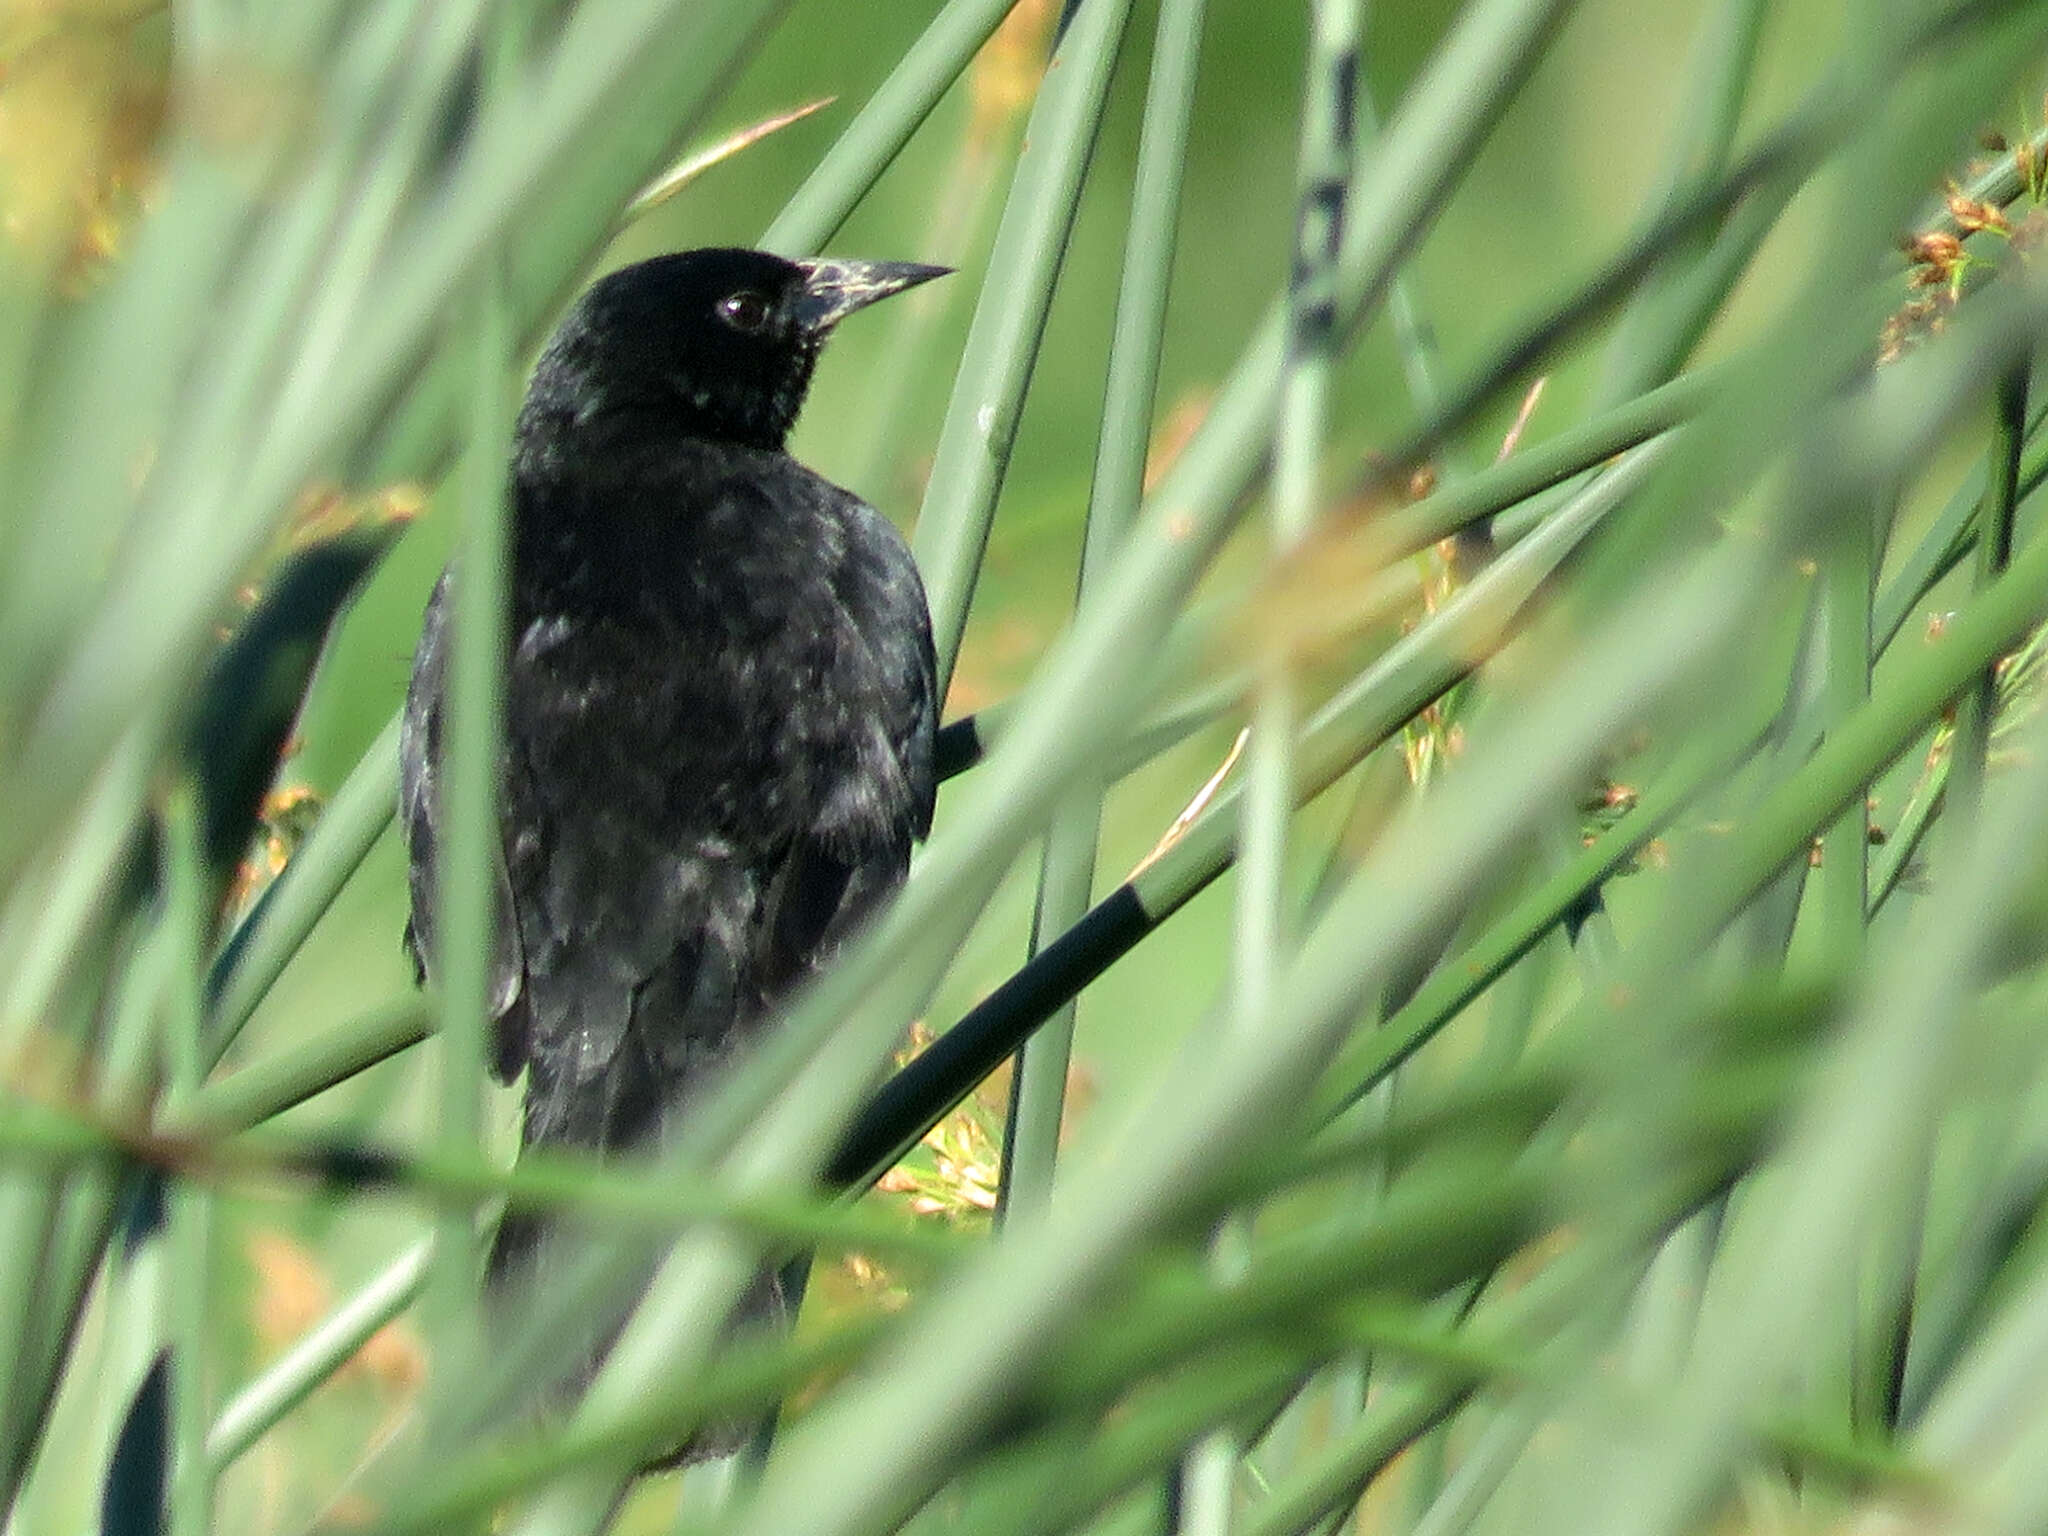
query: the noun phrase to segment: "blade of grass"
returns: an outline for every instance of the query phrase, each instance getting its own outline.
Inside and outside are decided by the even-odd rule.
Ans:
[[[760,248],[793,257],[813,255],[824,247],[915,132],[938,101],[1016,4],[1016,0],[949,0],[814,169],[760,239]]]
[[[1605,354],[1600,398],[1607,401],[1629,397],[1677,372],[1705,329],[1709,316],[1722,305],[1737,273],[1774,223],[1792,188],[1782,196],[1758,195],[1734,216],[1745,225],[1729,259],[1709,264],[1705,240],[1674,254],[1674,260],[1635,295],[1619,321]],[[1695,60],[1686,71],[1688,87],[1670,142],[1655,199],[1669,212],[1696,176],[1719,173],[1730,159],[1747,97],[1766,10],[1763,0],[1722,0],[1707,12],[1693,47]],[[1720,280],[1702,285],[1698,278],[1712,265]],[[1733,230],[1725,227],[1719,238],[1725,242]]]
[[[2022,366],[2007,377],[1998,391],[1990,462],[1991,472],[1975,522],[1980,531],[1974,585],[1979,591],[1999,578],[2011,561],[2028,401],[2028,370]],[[1956,826],[1973,825],[1983,800],[1991,734],[1998,703],[1998,676],[1996,667],[1987,669],[1958,707],[1945,806]]]
[[[1038,93],[954,385],[913,542],[930,600],[941,698],[947,690],[1033,367],[1080,199],[1131,8],[1126,0],[1083,0],[1071,25],[1063,31]]]
[[[125,734],[92,783],[73,827],[54,849],[47,878],[33,873],[12,885],[1,945],[11,964],[0,1021],[0,1056],[17,1060],[37,1029],[47,1027],[66,974],[96,924],[118,915],[107,910],[109,893],[120,890],[123,865],[137,852],[133,815],[154,768],[143,732]]]
[[[1873,621],[1874,641],[1881,648],[1888,648],[1902,630],[1914,607],[1976,547],[1976,515],[1984,497],[1984,478],[1978,472],[1957,489],[1882,592],[1876,604]],[[2023,456],[2015,497],[2017,503],[2025,503],[2048,479],[2048,444],[2042,444]],[[2041,406],[2027,425],[2025,441],[2033,443],[2048,420],[2048,405]]]
[[[710,170],[755,144],[835,103],[836,98],[828,96],[765,118],[733,132],[671,166],[633,197],[619,218],[622,227],[641,219]]]
[[[1922,1264],[1933,1170],[1923,1167],[1921,1177],[1891,1197],[1894,1208],[1902,1207],[1896,1231],[1880,1233],[1875,1272],[1861,1275],[1857,1416],[1853,1423],[1895,1433],[1898,1426],[1920,1300],[1915,1281]],[[2010,560],[2027,419],[2029,364],[2009,372],[1996,392],[1989,481],[1975,524],[1980,530],[1975,586],[1979,591],[2001,576]],[[1940,803],[1951,817],[1951,838],[1959,843],[1978,825],[1983,806],[1991,734],[1999,699],[1999,668],[1993,665],[1958,702]]]
[[[228,1400],[205,1437],[205,1460],[216,1477],[359,1351],[371,1337],[409,1307],[425,1290],[433,1259],[432,1243],[424,1242],[414,1246],[271,1365],[258,1380]]]
[[[165,1314],[171,1331],[169,1536],[206,1536],[213,1528],[214,1477],[204,1449],[211,1381],[211,1320],[216,1309],[212,1259],[214,1216],[209,1193],[181,1182],[169,1191],[171,1263],[165,1266]],[[204,934],[208,924],[206,880],[199,840],[197,793],[188,782],[172,792],[164,815],[167,881],[162,920],[169,938],[165,970],[164,1025],[168,1102],[174,1110],[195,1096],[205,1068],[203,1038]]]
[[[1090,580],[1116,549],[1141,501],[1161,349],[1206,0],[1169,0],[1160,10],[1145,106],[1105,388],[1103,419],[1085,527],[1076,601],[1085,601]],[[1076,1007],[1071,1001],[1057,1009],[1018,1056],[1005,1134],[998,1211],[1006,1212],[1015,1201],[1040,1205],[1050,1195],[1065,1099]],[[1101,791],[1090,786],[1077,789],[1054,813],[1043,852],[1031,939],[1033,956],[1081,918],[1090,903],[1101,814]]]
[[[437,1000],[423,992],[402,996],[310,1037],[300,1039],[205,1083],[188,1104],[186,1116],[170,1123],[169,1130],[221,1136],[251,1128],[350,1079],[431,1036],[441,1011]]]
[[[42,1434],[81,1320],[94,1274],[98,1271],[126,1181],[116,1171],[79,1171],[64,1185],[64,1203],[47,1246],[30,1247],[45,1254],[40,1303],[23,1302],[10,1325],[22,1339],[5,1401],[5,1461],[0,1461],[0,1506],[9,1506]],[[113,985],[97,1100],[107,1113],[134,1118],[146,1113],[160,1076],[162,1057],[159,1017],[166,986],[168,933],[158,925],[146,928],[128,953]]]
[[[1288,341],[1275,414],[1268,559],[1269,571],[1299,553],[1317,520],[1333,364],[1338,354],[1337,314],[1338,272],[1354,166],[1361,16],[1356,0],[1317,0],[1312,7],[1297,171],[1295,224],[1288,294]],[[1230,996],[1223,1027],[1237,1032],[1258,1029],[1270,1010],[1275,976],[1291,951],[1297,922],[1288,891],[1289,821],[1297,800],[1295,741],[1299,711],[1294,657],[1284,629],[1255,640],[1255,681],[1244,787],[1238,801],[1238,865],[1229,960]],[[1236,1484],[1246,1444],[1226,1429],[1193,1446],[1182,1472],[1181,1530],[1189,1536],[1228,1536],[1234,1524]],[[1212,1271],[1227,1285],[1241,1276],[1248,1234],[1242,1220],[1226,1216],[1211,1238]]]
[[[510,624],[510,543],[504,477],[513,423],[508,381],[512,322],[501,276],[489,259],[470,306],[473,404],[458,489],[463,505],[458,577],[452,581],[450,653],[446,689],[445,758],[439,783],[446,829],[438,864],[436,962],[440,972],[438,1147],[446,1154],[467,1155],[481,1145],[483,1097],[493,1004],[498,922],[512,920],[497,909],[502,848],[498,799],[504,740],[504,671]],[[456,1338],[472,1317],[478,1261],[473,1213],[457,1205],[445,1211],[437,1232],[430,1307],[439,1334]]]
[[[1551,875],[1471,945],[1438,969],[1380,1030],[1345,1048],[1332,1063],[1309,1116],[1315,1123],[1333,1119],[1435,1035],[1565,919],[1588,890],[1620,868],[1727,769],[1723,754],[1704,750],[1647,790],[1626,819]],[[1753,732],[1737,732],[1728,745],[1738,753],[1756,740],[1762,720]]]
[[[390,825],[396,809],[398,719],[394,714],[329,801],[311,833],[222,946],[209,977],[208,1050],[214,1062],[220,1060],[373,845]]]

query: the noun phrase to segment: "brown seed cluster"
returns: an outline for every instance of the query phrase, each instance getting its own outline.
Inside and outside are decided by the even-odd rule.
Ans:
[[[1879,362],[1890,362],[1921,340],[1940,333],[1975,273],[1995,271],[1995,264],[1970,244],[1974,236],[1991,235],[2004,241],[2024,257],[2039,242],[2048,223],[2037,205],[2016,220],[2005,207],[1970,194],[1952,179],[1945,188],[1943,218],[1938,226],[1912,232],[1899,243],[1908,263],[1907,281],[1912,296],[1888,318],[1880,334]],[[2019,171],[2024,196],[2030,204],[2040,204],[2044,191],[2038,155],[2031,139],[2008,149],[2002,136],[1990,135],[1985,142],[2011,156]]]

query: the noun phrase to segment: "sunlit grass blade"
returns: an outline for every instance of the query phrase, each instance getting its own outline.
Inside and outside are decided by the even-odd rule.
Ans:
[[[761,248],[792,256],[814,255],[828,242],[983,44],[1015,6],[1018,0],[950,0],[815,168],[760,240]]]
[[[1116,547],[1142,498],[1190,120],[1206,0],[1185,0],[1162,7],[1157,29],[1119,291],[1077,588],[1084,600],[1088,583]],[[1065,1105],[1075,1012],[1071,1002],[1054,1012],[1017,1057],[1001,1167],[1000,1208],[1007,1210],[1014,1201],[1042,1202],[1050,1189]],[[1048,829],[1033,920],[1033,955],[1078,921],[1090,905],[1101,816],[1101,793],[1082,787],[1057,810]]]
[[[754,122],[683,158],[634,195],[620,216],[621,225],[634,222],[670,199],[709,170],[765,138],[832,105],[837,98],[828,96]]]
[[[931,605],[941,696],[950,680],[1027,388],[1071,231],[1129,13],[1126,0],[1084,0],[1056,45],[1036,101],[962,358],[913,539]]]

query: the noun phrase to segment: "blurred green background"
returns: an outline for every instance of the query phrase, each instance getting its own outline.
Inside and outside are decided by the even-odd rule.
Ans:
[[[1587,0],[1406,268],[1413,302],[1432,325],[1446,382],[1607,252],[1655,191],[1678,83],[1710,3]],[[1071,603],[1154,17],[1144,6],[1133,23],[1009,473],[948,713],[977,709],[1013,693],[1060,630]],[[1160,393],[1156,458],[1200,411],[1285,277],[1305,27],[1302,8],[1259,0],[1216,0],[1205,41]],[[932,4],[849,5],[799,0],[717,110],[709,137],[823,96],[837,103],[720,166],[618,238],[606,266],[685,246],[751,243],[930,16]],[[831,245],[842,254],[943,261],[976,273],[984,258],[1056,7],[1028,0]],[[799,456],[907,524],[915,512],[975,284],[939,284],[848,326],[826,355],[793,446]],[[297,1333],[423,1228],[416,1211],[396,1201],[321,1205],[225,1201],[246,1310],[220,1320],[228,1359],[253,1364]],[[324,664],[286,781],[329,794],[398,706],[424,598],[450,547],[452,518],[431,500],[355,605]],[[1108,1116],[1206,1006],[1220,979],[1230,892],[1227,878],[1086,993],[1080,1003],[1073,1132]],[[413,984],[398,941],[405,910],[402,851],[389,833],[266,1003],[237,1051],[257,1054],[403,992]],[[363,1416],[387,1413],[416,1387],[421,1364],[402,1334],[246,1457],[222,1488],[222,1529],[281,1529],[335,1486],[338,1456],[361,1442]],[[1122,879],[1225,757],[1235,722],[1202,733],[1119,786],[1109,803],[1097,889]],[[1332,475],[1351,474],[1417,416],[1385,320],[1343,364],[1332,430]],[[1837,45],[1838,8],[1822,0],[1782,0],[1771,9],[1747,121],[1766,122],[1787,106]],[[940,1028],[1012,971],[1024,954],[1036,865],[1021,863],[949,975],[930,1018]],[[299,1112],[299,1120],[403,1141],[424,1122],[429,1075],[404,1056]],[[1364,69],[1375,109],[1390,112],[1457,7],[1445,0],[1371,6]],[[1524,441],[1571,420],[1598,358],[1572,356],[1551,377]],[[1446,472],[1492,458],[1513,406],[1479,423],[1448,457]],[[1766,276],[1730,308],[1736,328],[1768,324],[1774,299]],[[1796,208],[1775,239],[1797,242],[1814,234],[1812,214]],[[672,1487],[644,1492],[650,1529]],[[1767,249],[1756,271],[1774,271],[1783,244]]]

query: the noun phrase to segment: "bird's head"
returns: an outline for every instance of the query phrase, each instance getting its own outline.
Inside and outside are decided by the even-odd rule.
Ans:
[[[765,448],[780,448],[800,408],[822,343],[838,320],[870,303],[946,273],[948,268],[905,263],[823,259],[794,261],[764,252],[740,249],[703,249],[661,256],[610,273],[581,296],[560,325],[536,367],[521,431],[624,414],[661,418],[673,431]]]

